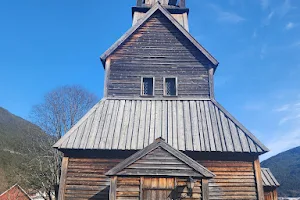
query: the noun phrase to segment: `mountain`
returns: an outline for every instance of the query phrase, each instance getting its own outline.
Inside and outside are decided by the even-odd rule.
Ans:
[[[41,150],[40,141],[45,141],[48,137],[39,127],[19,117],[14,115],[8,111],[1,107],[0,108],[0,194],[14,184],[19,183],[23,187],[28,188],[29,186],[26,180],[30,179],[29,171],[25,171],[28,167],[26,166],[31,160],[33,156],[38,154]]]
[[[300,146],[298,147],[297,147],[281,153],[266,160],[261,163],[262,167],[266,167],[271,169],[272,172],[280,184],[281,185],[278,190],[280,198],[281,197],[299,197],[300,195]]]

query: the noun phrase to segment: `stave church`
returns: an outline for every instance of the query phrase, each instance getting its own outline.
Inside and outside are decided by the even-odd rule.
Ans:
[[[270,200],[277,200],[276,189],[279,185],[269,169],[261,170],[259,156],[269,151],[255,136],[217,102],[214,95],[214,76],[219,63],[189,32],[188,10],[185,0],[137,0],[136,6],[132,7],[133,22],[131,28],[100,57],[105,71],[104,98],[98,103],[53,146],[63,153],[59,200],[164,200],[168,199],[205,200],[264,200],[266,194],[264,188],[274,188],[267,193]]]

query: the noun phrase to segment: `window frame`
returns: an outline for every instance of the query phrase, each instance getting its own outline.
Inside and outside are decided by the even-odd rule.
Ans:
[[[171,77],[164,77],[163,80],[163,93],[164,97],[178,97],[178,78],[176,77],[169,76]],[[166,84],[166,79],[175,79],[175,91],[176,89],[175,94],[176,95],[167,95]]]
[[[141,83],[140,87],[141,85],[140,92],[140,96],[143,97],[154,97],[155,95],[155,77],[151,76],[142,76],[141,79]],[[153,90],[152,95],[150,95],[144,94],[144,84],[143,86],[144,82],[144,81],[142,80],[146,78],[151,78],[153,81],[152,90],[152,92]]]

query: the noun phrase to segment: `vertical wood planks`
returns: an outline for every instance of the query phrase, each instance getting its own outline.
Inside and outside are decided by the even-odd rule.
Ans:
[[[184,122],[186,125],[185,127],[184,125],[185,141],[186,145],[185,145],[186,150],[190,150],[189,151],[193,150],[193,144],[191,128],[191,118],[190,114],[191,114],[190,108],[189,101],[183,101],[184,115]]]
[[[264,200],[264,196],[263,185],[262,180],[261,169],[259,159],[257,158],[254,162],[254,169],[256,181],[257,193],[258,200]]]
[[[64,140],[60,142],[59,148],[66,149],[87,149],[140,150],[152,143],[156,139],[161,137],[174,148],[184,151],[225,152],[230,152],[261,153],[265,152],[265,148],[258,140],[231,117],[209,100],[164,100],[158,99],[152,100],[134,99],[136,100],[122,99],[110,99],[104,101],[92,112],[80,122]]]
[[[206,179],[202,179],[202,200],[209,200],[209,193],[208,180]]]
[[[121,129],[123,122],[122,124],[124,117],[123,117],[125,106],[125,102],[126,104],[125,100],[121,100],[119,106],[119,111],[117,116],[115,129],[114,131],[114,135],[112,137],[112,143],[109,147],[112,149],[117,149],[118,147],[118,146],[120,139]],[[126,119],[125,122],[126,124]]]
[[[111,177],[110,190],[109,199],[112,200],[116,200],[116,196],[117,182],[117,178],[116,176],[112,178]]]
[[[193,150],[198,151],[202,150],[201,149],[199,133],[198,121],[197,112],[196,103],[195,101],[191,101],[190,104],[191,120],[192,131],[193,145]]]
[[[108,89],[109,81],[110,71],[111,59],[109,58],[107,58],[105,64],[105,74],[104,89],[104,97],[107,97],[108,93]]]
[[[69,159],[68,157],[63,157],[62,163],[61,166],[61,171],[60,182],[59,189],[58,200],[65,200],[64,195],[65,195],[66,179],[68,167]]]

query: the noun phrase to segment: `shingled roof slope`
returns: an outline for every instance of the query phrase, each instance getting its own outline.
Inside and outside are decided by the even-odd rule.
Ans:
[[[236,152],[257,153],[262,154],[269,150],[235,119],[219,104],[214,100],[140,100],[103,99],[96,105],[64,136],[54,145],[55,148],[62,149],[84,149],[123,150],[139,150],[144,148],[153,142],[156,138],[160,137],[164,138],[169,145],[178,150],[184,151],[213,152]]]
[[[279,187],[280,185],[276,179],[273,175],[269,168],[261,168],[261,169],[263,184],[264,187]]]

